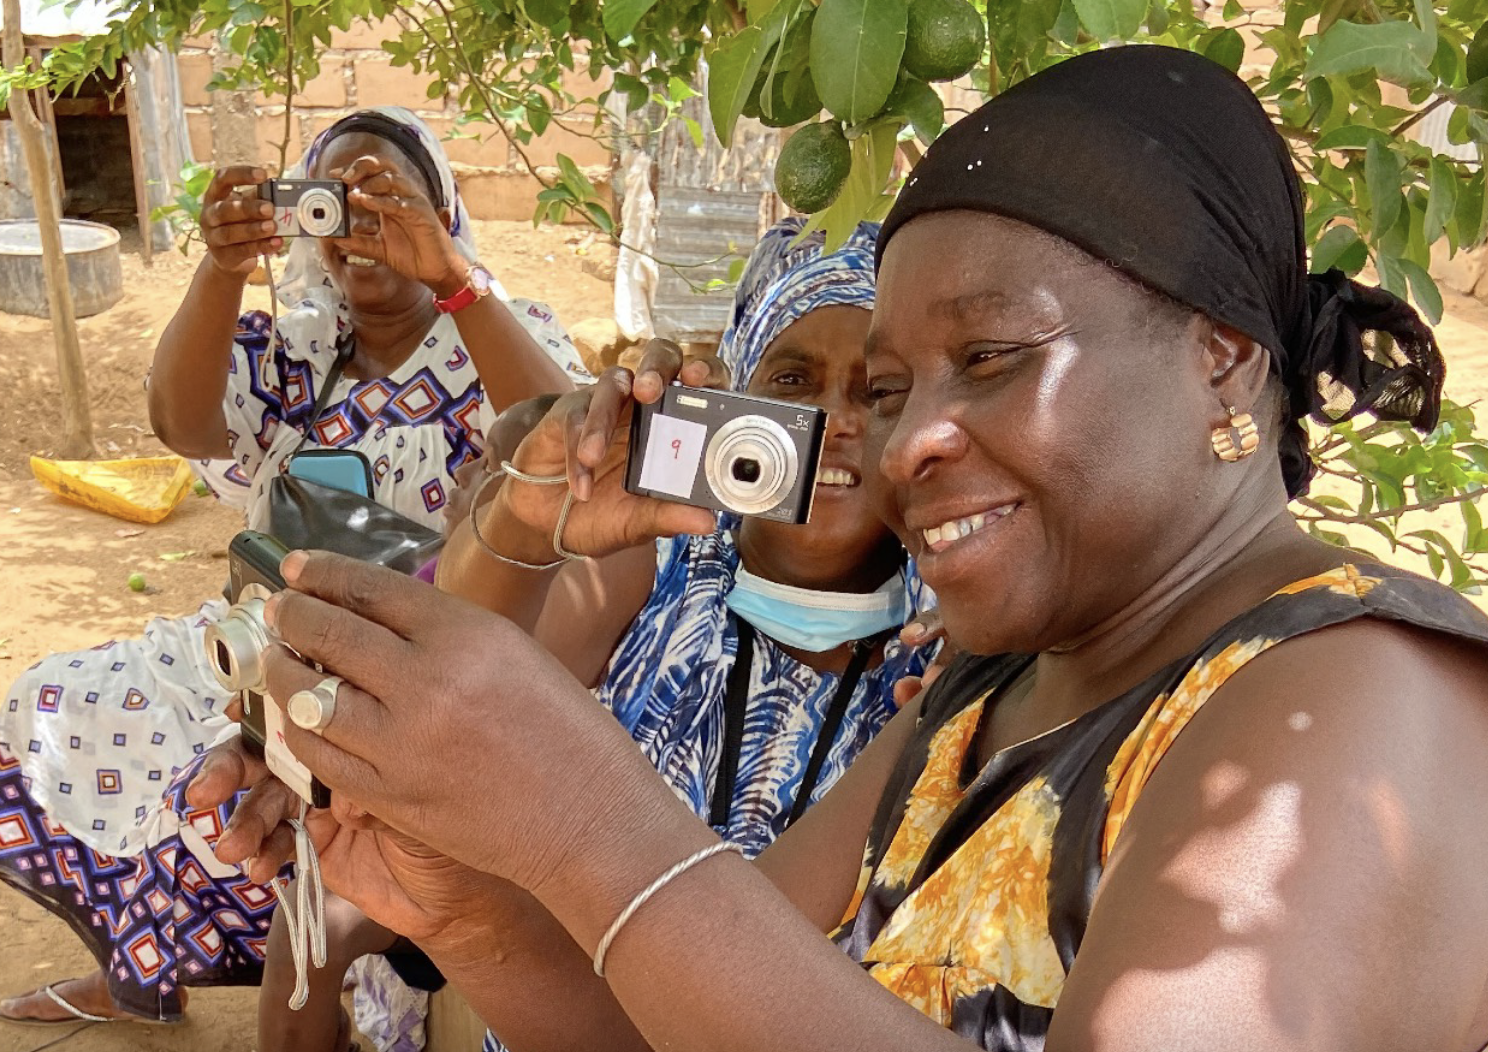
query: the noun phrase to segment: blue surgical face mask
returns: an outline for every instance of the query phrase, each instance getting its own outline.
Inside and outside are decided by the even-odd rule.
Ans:
[[[902,573],[897,573],[874,592],[850,593],[815,591],[772,582],[753,575],[740,565],[726,603],[731,611],[777,642],[809,652],[825,652],[850,641],[868,638],[902,625],[909,616],[909,601]]]

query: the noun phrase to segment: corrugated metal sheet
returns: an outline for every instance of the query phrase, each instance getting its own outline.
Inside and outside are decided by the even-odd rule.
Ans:
[[[1455,105],[1449,102],[1443,105],[1422,119],[1414,130],[1414,137],[1421,143],[1431,148],[1434,152],[1452,157],[1458,160],[1473,162],[1481,162],[1482,153],[1476,144],[1453,145],[1448,141],[1447,126],[1455,109]]]
[[[696,290],[714,279],[727,282],[730,263],[748,255],[760,235],[762,193],[755,192],[733,192],[664,185],[658,188],[658,222],[655,254],[662,263],[652,311],[656,333],[679,342],[716,342],[725,328],[733,299],[732,288],[706,293]],[[695,264],[676,271],[664,263]]]

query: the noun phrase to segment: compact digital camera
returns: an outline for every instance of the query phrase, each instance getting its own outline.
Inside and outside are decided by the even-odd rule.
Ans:
[[[247,750],[264,761],[273,774],[314,807],[323,808],[330,806],[330,792],[290,751],[284,738],[285,714],[283,706],[266,692],[264,656],[277,639],[262,617],[266,599],[286,587],[278,568],[288,550],[273,537],[246,529],[233,538],[229,547],[229,596],[232,606],[223,618],[207,628],[205,640],[208,661],[223,688],[238,694],[242,705],[241,728]]]
[[[638,406],[632,420],[625,485],[628,492],[720,511],[796,524],[809,522],[827,414],[818,407],[731,392],[686,387],[674,384],[668,387],[657,404]]]
[[[277,235],[283,237],[307,236],[322,237],[345,237],[349,235],[349,221],[346,203],[346,185],[338,180],[288,179],[270,179],[259,186],[258,197],[273,204]]]

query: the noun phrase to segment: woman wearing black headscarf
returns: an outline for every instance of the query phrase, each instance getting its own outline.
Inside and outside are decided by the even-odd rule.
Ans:
[[[946,628],[968,656],[895,720],[827,798],[750,868],[674,800],[620,730],[545,656],[513,630],[409,583],[327,556],[291,555],[272,618],[295,649],[345,677],[314,733],[292,727],[289,744],[341,795],[334,815],[315,818],[328,879],[386,923],[417,938],[513,1049],[573,1048],[1062,1050],[1240,1049],[1477,1050],[1488,1041],[1487,865],[1488,621],[1445,587],[1308,539],[1286,511],[1308,477],[1300,418],[1373,414],[1432,426],[1443,367],[1429,332],[1404,303],[1335,274],[1307,277],[1296,176],[1259,104],[1232,74],[1187,52],[1137,46],[1077,57],[1016,87],[949,130],[929,152],[886,222],[868,367],[883,482],[875,499],[939,595]],[[582,436],[608,432],[629,395],[606,390],[568,398],[591,411],[571,458],[593,472],[591,501],[576,505],[563,540],[580,551],[599,534],[620,454],[602,460]],[[226,859],[282,857],[285,792],[267,781],[220,847]],[[204,803],[261,774],[225,752],[192,789]],[[277,697],[314,686],[321,674],[280,652],[270,682]],[[400,667],[445,670],[406,684]],[[529,448],[519,467],[550,473]],[[650,400],[658,377],[634,384]]]

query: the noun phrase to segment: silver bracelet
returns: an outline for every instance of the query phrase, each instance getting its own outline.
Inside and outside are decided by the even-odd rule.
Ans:
[[[740,845],[729,842],[719,842],[696,852],[670,868],[633,898],[612,924],[598,944],[594,959],[594,971],[599,977],[604,977],[604,961],[610,947],[617,935],[640,908],[656,894],[682,874],[704,861],[723,852],[734,852],[743,855],[743,849]]]
[[[572,488],[570,487],[563,503],[555,528],[552,540],[552,547],[562,560],[573,561],[585,561],[589,557],[567,550],[562,543],[562,537],[574,500]],[[500,470],[505,474],[520,481],[537,485],[567,485],[568,481],[566,474],[547,476],[532,475],[517,468],[508,460],[502,460]]]
[[[488,484],[499,476],[486,470],[481,481],[472,495],[468,517],[473,536],[484,551],[493,558],[506,564],[529,570],[544,571],[556,568],[568,561],[562,557],[552,562],[543,564],[530,563],[508,557],[497,551],[481,534],[478,521],[479,498]]]

